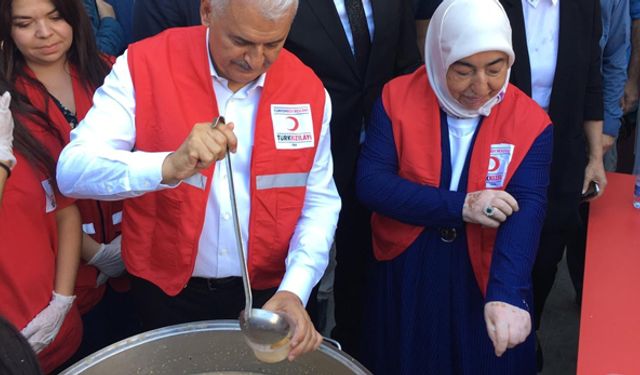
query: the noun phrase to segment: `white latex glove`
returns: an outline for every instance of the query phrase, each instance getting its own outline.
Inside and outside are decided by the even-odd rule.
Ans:
[[[72,305],[76,297],[74,296],[64,296],[57,293],[53,292],[52,298],[48,306],[39,313],[21,332],[28,341],[36,353],[40,352],[50,344],[54,340],[60,329],[68,312]]]
[[[518,202],[509,193],[499,190],[482,190],[466,194],[465,201],[463,207],[463,221],[478,224],[492,228],[498,228],[500,224],[504,222],[511,215],[519,210]]]
[[[494,345],[496,356],[500,357],[508,348],[510,349],[523,342],[531,332],[531,315],[525,310],[503,302],[493,301],[486,304],[484,308],[484,314],[488,334]]]
[[[11,97],[9,92],[5,92],[0,98],[0,161],[8,161],[11,168],[15,166],[16,160],[12,150],[13,135],[14,123],[13,118],[9,108]]]
[[[101,271],[97,281],[97,286],[101,285],[110,277],[118,277],[124,272],[125,268],[121,255],[121,236],[117,236],[110,244],[101,244],[98,251],[88,263],[96,267]]]

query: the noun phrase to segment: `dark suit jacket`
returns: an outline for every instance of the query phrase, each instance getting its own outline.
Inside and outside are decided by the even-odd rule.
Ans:
[[[200,0],[136,0],[134,4],[133,13],[133,21],[132,38],[133,42],[155,35],[168,28],[175,27],[191,26],[201,24],[201,20],[199,12],[200,6]]]
[[[600,70],[600,52],[599,41],[601,34],[601,25],[600,6],[597,0],[560,0],[560,26],[557,62],[549,108],[549,114],[554,125],[554,149],[551,175],[550,198],[557,194],[576,193],[582,189],[587,154],[583,121],[588,120],[603,120],[602,80]],[[522,5],[521,0],[500,0],[511,22],[513,45],[516,58],[512,68],[510,81],[526,93],[531,96],[531,78]]]
[[[331,124],[332,149],[334,160],[334,177],[341,194],[352,180],[359,149],[359,139],[363,118],[368,119],[373,103],[380,94],[382,86],[393,77],[414,70],[420,63],[420,58],[416,43],[415,26],[410,0],[371,0],[373,12],[375,29],[366,77],[361,77],[357,70],[355,61],[334,4],[332,0],[300,0],[297,14],[284,47],[292,52],[313,69],[323,82],[332,99],[333,113]]]

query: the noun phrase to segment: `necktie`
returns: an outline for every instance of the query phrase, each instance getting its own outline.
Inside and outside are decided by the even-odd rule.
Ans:
[[[355,60],[362,77],[364,77],[367,67],[370,49],[370,38],[369,31],[363,5],[362,0],[344,0],[351,31],[352,33],[355,52]]]

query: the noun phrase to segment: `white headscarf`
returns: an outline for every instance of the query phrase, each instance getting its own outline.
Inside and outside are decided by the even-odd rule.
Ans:
[[[470,118],[489,115],[491,108],[502,100],[506,91],[509,79],[510,70],[515,58],[512,46],[510,23],[504,10],[498,0],[445,0],[437,8],[429,24],[425,45],[425,58],[426,68],[430,83],[443,110],[451,116],[461,118]],[[509,58],[509,68],[504,85],[498,94],[477,110],[465,109],[449,92],[446,80],[446,73],[451,64],[477,53],[488,51],[500,51],[506,53]]]

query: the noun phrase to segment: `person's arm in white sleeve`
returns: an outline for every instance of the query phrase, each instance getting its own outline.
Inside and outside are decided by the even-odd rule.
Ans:
[[[114,200],[137,196],[166,187],[160,183],[162,179],[162,165],[169,152],[150,153],[133,150],[136,136],[135,127],[135,93],[128,65],[127,51],[115,63],[110,74],[105,78],[105,82],[96,92],[93,99],[93,106],[79,126],[71,132],[71,141],[64,149],[60,156],[57,169],[57,180],[60,191],[65,195],[77,198],[91,198],[105,200]]]
[[[305,306],[309,298],[311,291],[321,278],[328,264],[329,251],[334,239],[341,203],[333,178],[333,164],[331,151],[330,134],[331,104],[330,98],[327,93],[323,122],[313,166],[309,175],[303,209],[290,243],[288,255],[286,259],[286,272],[278,290],[285,290],[296,294]]]
[[[332,244],[341,206],[341,202],[333,178],[333,164],[331,155],[329,126],[331,115],[331,102],[327,93],[323,121],[313,166],[308,177],[304,205],[295,230],[289,245],[289,251],[286,260],[286,272],[277,292],[262,308],[285,313],[293,323],[295,328],[291,341],[291,350],[288,357],[290,361],[307,352],[317,349],[322,341],[322,337],[315,329],[304,307],[314,286],[318,283],[328,264],[329,251]]]

